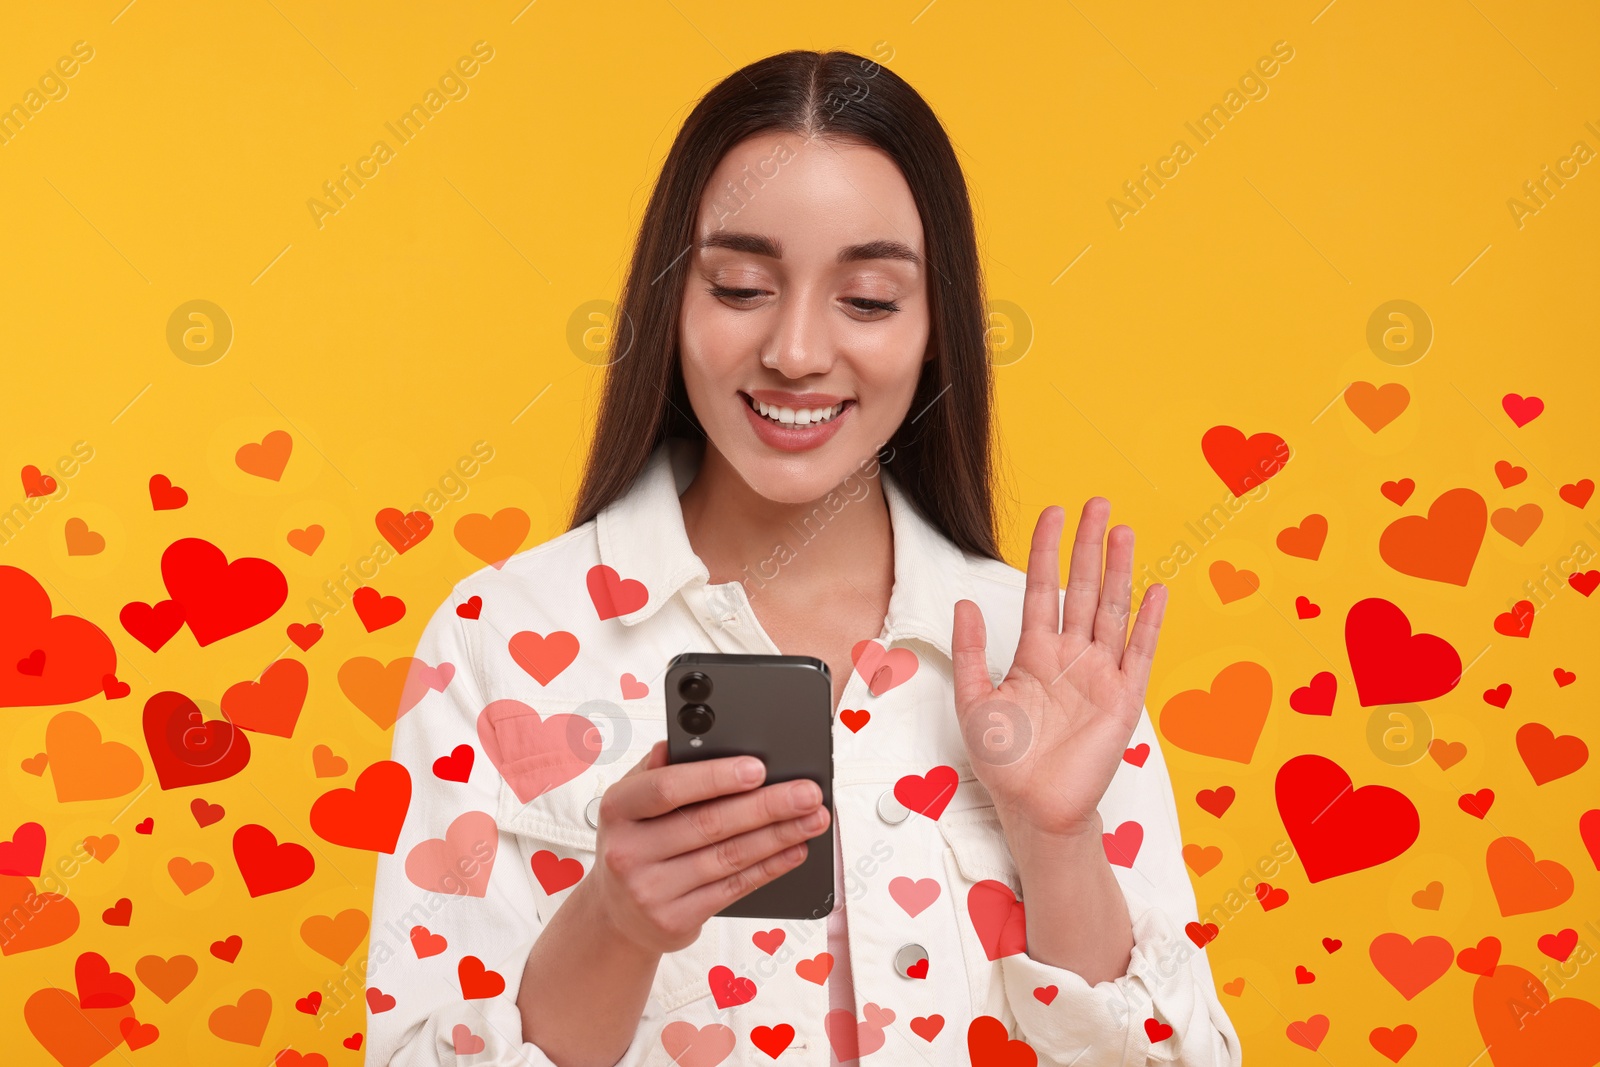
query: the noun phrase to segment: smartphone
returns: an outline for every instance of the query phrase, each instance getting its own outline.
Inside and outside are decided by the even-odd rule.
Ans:
[[[824,918],[834,909],[832,685],[829,667],[823,660],[808,656],[684,653],[670,660],[665,679],[668,762],[679,763],[740,755],[756,756],[766,764],[766,775],[761,786],[808,777],[817,783],[830,816],[828,830],[807,840],[808,855],[799,865],[726,906],[718,916],[778,919]]]

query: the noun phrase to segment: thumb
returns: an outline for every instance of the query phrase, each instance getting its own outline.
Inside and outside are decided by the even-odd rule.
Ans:
[[[974,601],[963,599],[955,604],[952,640],[955,703],[958,711],[974,705],[995,689],[989,674],[986,654],[986,629],[981,610]]]
[[[648,752],[621,777],[630,777],[641,771],[655,769],[667,765],[667,742],[663,740],[655,743]]]

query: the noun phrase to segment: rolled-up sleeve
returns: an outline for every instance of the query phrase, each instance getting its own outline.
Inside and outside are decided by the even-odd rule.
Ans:
[[[1151,748],[1142,768],[1127,764],[1118,769],[1118,824],[1105,826],[1108,832],[1132,818],[1145,831],[1133,867],[1112,866],[1127,903],[1134,941],[1126,974],[1091,986],[1076,972],[1035,960],[1024,951],[1000,959],[1007,1003],[1016,1018],[1017,1036],[1032,1047],[1043,1064],[1082,1067],[1173,1065],[1180,1067],[1241,1067],[1242,1053],[1238,1034],[1219,1000],[1207,955],[1184,931],[1187,924],[1198,921],[1196,898],[1182,859],[1182,840],[1170,777],[1146,709],[1130,740],[1130,748],[1147,741]]]
[[[411,771],[413,787],[409,810],[395,852],[378,856],[367,972],[367,1067],[449,1067],[458,1063],[475,1067],[557,1067],[536,1045],[522,1040],[522,1022],[516,999],[526,959],[540,928],[530,876],[523,868],[515,839],[494,823],[500,779],[496,767],[478,750],[476,718],[483,705],[473,644],[454,608],[463,600],[459,587],[428,623],[414,656],[432,669],[449,662],[455,671],[441,691],[432,688],[395,722],[391,757]],[[435,759],[451,756],[460,745],[472,745],[475,754],[467,782],[448,780],[433,772]],[[471,886],[490,844],[494,846],[492,867],[481,895],[435,891],[415,882],[410,874],[444,888]],[[499,975],[505,986],[499,995],[481,996],[495,981],[487,972]],[[408,858],[420,844],[435,841],[415,857],[408,875]]]

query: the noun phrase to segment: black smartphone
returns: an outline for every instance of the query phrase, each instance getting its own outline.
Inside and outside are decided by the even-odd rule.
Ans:
[[[828,830],[808,840],[808,855],[799,865],[726,906],[718,916],[781,919],[825,918],[834,908],[832,687],[829,667],[823,660],[807,656],[683,653],[670,660],[665,679],[668,761],[676,763],[741,755],[757,756],[767,768],[762,786],[806,777],[817,783],[830,816]]]

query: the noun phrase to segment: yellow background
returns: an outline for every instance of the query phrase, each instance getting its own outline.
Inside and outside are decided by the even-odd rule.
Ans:
[[[652,180],[678,126],[700,94],[744,63],[789,47],[842,48],[878,58],[931,101],[955,141],[976,202],[990,296],[1022,309],[1034,341],[997,371],[1011,508],[1004,550],[1018,566],[1039,509],[1106,494],[1152,568],[1184,541],[1195,556],[1177,572],[1148,700],[1151,712],[1238,659],[1263,663],[1274,675],[1273,713],[1248,767],[1167,747],[1186,842],[1223,849],[1223,862],[1193,881],[1204,913],[1285,837],[1271,794],[1275,769],[1293,754],[1321,750],[1366,782],[1403,788],[1421,811],[1422,838],[1396,862],[1311,886],[1293,863],[1272,881],[1292,895],[1284,909],[1246,908],[1208,949],[1218,984],[1243,976],[1245,992],[1222,996],[1252,1063],[1315,1062],[1284,1037],[1290,1022],[1328,1015],[1327,1063],[1377,1063],[1367,1032],[1410,1022],[1421,1034],[1406,1063],[1469,1063],[1484,1050],[1471,1014],[1472,976],[1455,968],[1410,1003],[1375,975],[1366,948],[1379,932],[1443,935],[1458,949],[1497,935],[1506,961],[1539,972],[1536,936],[1569,927],[1600,947],[1600,892],[1575,824],[1599,792],[1596,767],[1535,787],[1511,741],[1528,720],[1593,741],[1599,604],[1565,588],[1541,609],[1529,640],[1499,638],[1491,621],[1581,543],[1600,548],[1600,498],[1581,512],[1557,498],[1557,486],[1600,474],[1593,303],[1600,286],[1600,164],[1591,161],[1520,227],[1507,203],[1579,142],[1600,150],[1600,11],[1586,3],[1242,3],[1183,5],[931,3],[765,5],[665,2],[410,5],[253,0],[224,5],[113,1],[9,7],[0,39],[0,106],[22,99],[80,39],[94,54],[0,151],[6,234],[0,265],[0,508],[22,502],[21,466],[49,467],[83,440],[95,453],[0,550],[0,560],[46,580],[58,611],[86,615],[112,636],[131,698],[78,706],[145,758],[138,710],[160,688],[211,701],[284,651],[283,625],[311,619],[306,602],[373,550],[379,508],[415,509],[480,439],[494,452],[420,547],[384,565],[374,585],[410,606],[402,623],[369,636],[347,610],[308,654],[312,692],[292,741],[256,735],[247,772],[222,784],[95,803],[57,804],[49,779],[23,772],[58,708],[3,709],[0,838],[29,819],[47,827],[47,867],[88,834],[118,833],[120,852],[69,880],[83,925],[65,944],[0,960],[12,1063],[50,1063],[22,1025],[21,1004],[34,989],[72,986],[72,960],[91,948],[128,975],[143,954],[194,956],[201,977],[168,1005],[136,983],[135,1009],[161,1038],[103,1061],[261,1064],[283,1046],[359,1063],[339,1041],[366,1026],[359,991],[313,1020],[293,1002],[341,973],[295,937],[305,917],[370,906],[374,856],[316,840],[305,821],[312,800],[388,754],[389,740],[338,691],[335,668],[353,655],[404,656],[454,579],[481,566],[450,534],[461,516],[519,506],[532,517],[529,546],[563,531],[601,377],[566,341],[575,308],[614,296]],[[1458,689],[1427,707],[1437,733],[1470,749],[1455,768],[1387,766],[1370,753],[1342,642],[1344,610],[1368,595],[1387,596],[1474,661]],[[183,633],[153,656],[116,623],[124,602],[160,599],[159,553],[181,535],[275,561],[290,578],[289,602],[267,625],[201,650]],[[1466,589],[1399,575],[1377,557],[1380,530],[1456,485],[1476,488],[1492,508],[1537,502],[1545,521],[1523,548],[1489,530]],[[1185,527],[1230,498],[1199,452],[1200,435],[1217,423],[1282,435],[1295,458],[1209,541]],[[1577,876],[1578,892],[1556,911],[1501,919],[1484,875],[1484,848],[1500,833],[1521,838]],[[306,886],[253,900],[244,893],[227,842],[238,823],[260,822],[319,855]],[[1406,367],[1380,361],[1365,341],[1369,315],[1393,298],[1416,302],[1437,331],[1430,352]],[[207,367],[182,362],[166,344],[168,316],[194,298],[220,305],[236,332],[227,355]],[[494,55],[409,144],[385,130],[481,39]],[[1281,40],[1294,54],[1208,145],[1186,130]],[[221,1042],[206,1029],[210,1010],[259,986],[274,1010],[260,1049]],[[306,204],[382,138],[396,154],[320,228]],[[1120,228],[1107,204],[1181,138],[1195,156]],[[1405,384],[1409,408],[1375,435],[1337,399],[1351,381]],[[251,477],[232,462],[237,447],[281,428],[295,445],[281,482]],[[1273,538],[1314,511],[1333,525],[1319,562],[1285,557]],[[1296,715],[1287,696],[1323,669],[1341,679],[1332,719]],[[1206,573],[1220,559],[1260,575],[1260,593],[1223,606]],[[164,874],[174,854],[214,864],[213,883],[185,897]],[[145,483],[161,472],[190,492],[186,509],[152,513]],[[106,537],[102,554],[68,557],[62,529],[75,516]],[[1507,392],[1543,397],[1546,412],[1520,430],[1499,409]],[[1195,807],[1196,790],[1229,784],[1240,798],[1220,822]],[[311,558],[287,546],[286,531],[315,522],[328,534]],[[1463,814],[1455,799],[1488,786],[1499,798],[1486,821]],[[310,775],[316,743],[350,761],[343,778]],[[199,829],[187,807],[195,795],[227,807],[224,823]],[[1600,1002],[1600,982],[1585,968],[1555,993]],[[1408,476],[1418,489],[1402,509],[1379,495],[1380,482]],[[1410,895],[1434,879],[1446,885],[1439,912],[1414,908]],[[130,927],[105,926],[98,914],[124,895],[134,902]],[[1502,490],[1492,471],[1501,458],[1529,468],[1525,483]],[[1478,693],[1504,680],[1517,688],[1509,711],[1488,707]],[[206,947],[233,932],[246,944],[231,967]],[[1317,621],[1293,618],[1301,593],[1324,607]],[[1557,689],[1554,666],[1579,674]]]

